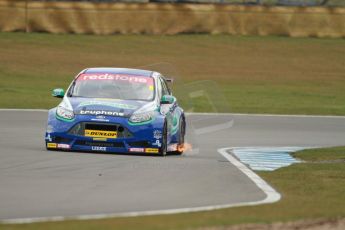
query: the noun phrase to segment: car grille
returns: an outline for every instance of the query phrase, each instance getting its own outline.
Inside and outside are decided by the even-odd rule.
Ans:
[[[52,139],[53,142],[60,143],[68,143],[72,140],[71,139],[58,136],[54,136]]]
[[[77,124],[69,131],[69,134],[74,135],[84,136],[85,132],[85,129],[95,130],[106,131],[117,131],[117,138],[129,138],[133,136],[126,127],[120,126],[122,125],[118,124],[110,123],[112,124],[106,123],[81,122]]]
[[[128,142],[128,144],[132,147],[149,147],[151,146],[149,142],[147,141],[137,141],[133,142]]]

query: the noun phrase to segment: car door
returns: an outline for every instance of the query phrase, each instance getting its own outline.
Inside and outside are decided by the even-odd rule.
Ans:
[[[179,114],[178,114],[176,109],[177,105],[177,101],[175,100],[170,104],[161,105],[162,110],[164,110],[166,116],[168,128],[168,132],[170,135],[174,135],[178,131],[179,123]],[[162,96],[167,95],[171,95],[171,93],[170,88],[169,88],[167,83],[163,77],[159,77],[160,84],[161,86],[161,90]]]

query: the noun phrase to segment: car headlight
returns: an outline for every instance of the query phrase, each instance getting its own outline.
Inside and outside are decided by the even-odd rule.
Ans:
[[[130,122],[135,123],[139,123],[149,121],[153,119],[154,115],[154,111],[148,111],[150,112],[137,113],[133,113],[131,117],[129,119]]]
[[[56,113],[57,117],[63,119],[61,120],[65,120],[69,121],[73,120],[75,116],[73,111],[61,106],[59,106],[56,111]]]

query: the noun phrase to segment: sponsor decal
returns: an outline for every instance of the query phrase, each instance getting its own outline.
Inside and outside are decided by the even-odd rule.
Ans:
[[[122,116],[120,117],[124,116],[124,113],[122,112],[109,111],[99,110],[80,110],[79,114],[84,115],[94,115],[98,116],[100,115],[117,116]]]
[[[57,144],[55,143],[47,143],[47,148],[57,148]]]
[[[117,138],[117,132],[115,131],[108,131],[94,130],[90,130],[86,129],[84,133],[84,135],[88,137],[92,137],[97,138],[97,137],[102,138]]]
[[[144,152],[144,148],[129,148],[129,151],[132,152]]]
[[[162,137],[162,132],[159,130],[154,130],[153,133],[153,137],[156,139],[161,139]]]
[[[99,119],[95,118],[97,119],[92,118],[91,120],[94,121],[109,122],[109,120],[107,119]]]
[[[95,117],[97,118],[93,118],[90,120],[95,121],[109,122],[108,118],[107,120],[106,117],[102,115],[98,115],[98,116]]]
[[[159,149],[157,148],[145,148],[145,152],[148,153],[159,153]]]
[[[135,83],[139,83],[153,85],[153,80],[151,77],[139,76],[135,75],[115,74],[110,74],[107,73],[103,74],[82,74],[78,77],[77,81],[81,81],[98,80],[109,80],[122,81],[126,81]]]
[[[161,143],[159,139],[157,139],[155,143],[152,143],[152,145],[156,146],[161,147]]]
[[[106,101],[87,101],[79,104],[78,107],[89,106],[95,105],[106,106],[117,108],[124,109],[137,109],[137,106],[126,104],[116,102]]]
[[[107,141],[107,138],[93,138],[94,141]]]
[[[70,145],[68,144],[57,144],[57,148],[66,149],[70,149]]]
[[[46,140],[50,142],[52,142],[52,139],[50,133],[47,133],[45,140]]]
[[[107,149],[107,147],[96,146],[92,146],[92,150],[95,151],[106,151]]]

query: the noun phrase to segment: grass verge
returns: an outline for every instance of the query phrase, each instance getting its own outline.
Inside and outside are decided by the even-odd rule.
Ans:
[[[345,184],[343,183],[345,178],[345,147],[335,147],[337,148],[317,149],[304,150],[293,154],[306,162],[297,164],[271,172],[260,172],[259,174],[282,194],[282,200],[276,203],[272,204],[249,207],[232,208],[213,211],[171,215],[152,216],[131,218],[115,218],[99,220],[54,222],[17,225],[0,225],[0,229],[52,229],[56,230],[61,229],[86,229],[90,230],[97,229],[172,229],[196,229],[202,227],[235,225],[235,224],[284,222],[305,219],[331,218],[332,219],[345,217]]]
[[[132,35],[95,36],[91,35],[59,35],[36,33],[31,34],[19,33],[0,33],[0,108],[50,108],[56,106],[58,100],[50,97],[51,89],[58,87],[67,87],[74,75],[84,68],[98,66],[137,67],[160,63],[170,63],[170,65],[157,65],[146,69],[158,69],[164,73],[171,74],[177,78],[175,87],[176,93],[186,110],[216,112],[299,114],[324,114],[345,115],[345,39],[335,39],[296,38],[278,37],[251,37],[220,35],[189,35],[167,36]],[[186,92],[201,90],[205,92],[204,97],[192,100]],[[211,86],[205,82],[197,86],[185,83],[209,79],[215,83]],[[208,99],[216,93],[218,97]],[[227,102],[230,106],[224,106]]]

